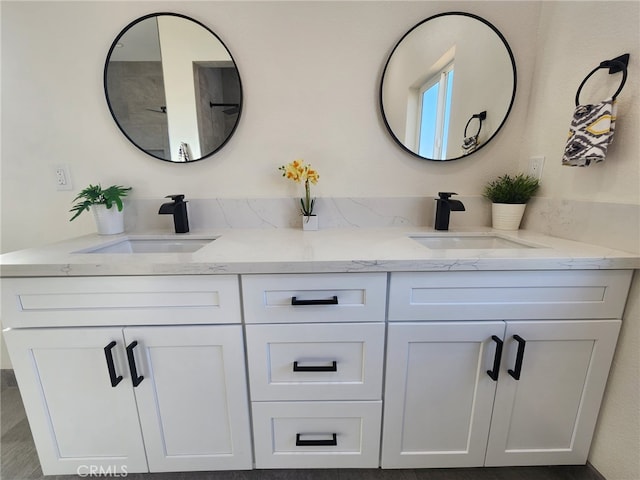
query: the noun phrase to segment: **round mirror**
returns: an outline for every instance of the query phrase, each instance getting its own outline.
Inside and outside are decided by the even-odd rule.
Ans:
[[[468,13],[451,12],[433,16],[419,23],[403,36],[391,53],[383,71],[380,90],[380,104],[385,125],[394,139],[403,149],[420,158],[439,161],[459,159],[472,153],[486,145],[502,127],[512,107],[516,89],[516,69],[513,54],[503,35],[486,20]]]
[[[183,15],[171,13],[154,13],[137,19],[124,28],[114,41],[107,56],[104,72],[104,89],[109,109],[118,127],[135,146],[153,157],[170,162],[192,162],[208,157],[223,147],[233,134],[238,124],[242,107],[242,91],[240,77],[232,56],[221,40],[209,29],[200,23]]]

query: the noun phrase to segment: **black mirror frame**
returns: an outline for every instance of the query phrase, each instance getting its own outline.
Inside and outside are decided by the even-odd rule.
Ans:
[[[515,99],[517,83],[517,72],[514,55],[506,39],[498,29],[486,19],[470,13],[453,11],[437,14],[427,18],[418,23],[406,32],[396,44],[388,57],[383,70],[380,80],[379,98],[380,112],[386,128],[395,142],[405,151],[415,157],[425,160],[437,162],[445,162],[457,160],[467,157],[481,149],[493,139],[501,129],[505,123],[512,109]],[[422,156],[406,147],[393,131],[387,120],[384,109],[383,100],[383,91],[385,75],[392,57],[395,52],[406,37],[419,27],[425,23],[436,18],[457,15],[469,17],[477,20],[483,23],[493,30],[503,43],[510,58],[513,71],[513,89],[510,103],[502,121],[494,133],[471,153],[448,159],[441,160]]]
[[[106,57],[103,74],[103,85],[105,97],[109,111],[118,128],[131,144],[146,154],[156,159],[168,162],[174,164],[193,163],[209,157],[221,150],[229,141],[233,136],[239,124],[242,115],[243,101],[243,91],[240,73],[235,60],[227,46],[220,38],[220,37],[204,24],[188,16],[182,14],[170,12],[156,12],[145,15],[134,20],[124,27],[116,37],[110,47]],[[209,32],[218,40],[228,53],[236,68],[239,86],[239,95],[238,116],[234,126],[224,141],[214,150],[199,158],[191,160],[188,162],[175,162],[170,159],[159,157],[148,152],[136,143],[121,126],[112,108],[109,98],[107,86],[107,71],[112,53],[122,36],[133,26],[149,18],[159,16],[172,16],[182,18],[190,21],[200,26]]]

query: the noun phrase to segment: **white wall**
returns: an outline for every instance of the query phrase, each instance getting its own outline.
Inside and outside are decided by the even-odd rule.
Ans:
[[[320,197],[351,197],[432,196],[442,189],[465,195],[479,194],[485,179],[514,167],[520,155],[534,58],[530,47],[535,41],[539,3],[526,2],[205,2],[2,2],[2,122],[2,251],[8,251],[33,246],[94,231],[93,220],[86,214],[69,224],[67,212],[77,191],[92,182],[129,184],[134,187],[133,198],[162,199],[165,195],[181,191],[189,198],[291,197],[300,195],[296,184],[283,182],[276,167],[299,157],[311,162],[323,177],[313,192]],[[114,124],[105,103],[102,82],[103,61],[114,37],[134,18],[156,11],[174,11],[196,18],[217,33],[230,50],[239,67],[244,93],[244,111],[233,139],[214,157],[188,165],[175,165],[153,159],[131,146]],[[519,90],[511,117],[494,142],[470,158],[447,164],[421,161],[402,151],[391,139],[381,120],[378,105],[379,78],[389,53],[401,36],[418,22],[434,14],[457,9],[483,16],[506,35],[518,60]],[[56,192],[53,167],[60,162],[70,166],[75,191]]]
[[[569,2],[543,2],[535,70],[535,83],[530,100],[528,131],[524,137],[529,154],[547,156],[542,181],[542,196],[587,201],[640,204],[640,170],[638,133],[640,129],[640,39],[638,15],[640,3],[636,1]],[[602,61],[613,58],[624,53],[632,54],[627,83],[618,98],[618,119],[613,143],[609,149],[606,162],[586,168],[563,167],[560,161],[566,140],[578,87],[587,74]],[[609,75],[607,70],[601,68],[585,85],[580,96],[581,103],[598,102],[612,95],[620,84],[621,74]]]
[[[638,225],[640,221],[640,89],[640,2],[604,2],[543,2],[530,107],[524,161],[531,155],[542,155],[546,157],[542,180],[542,197],[533,202],[529,225],[549,233],[584,241],[640,252]],[[589,460],[608,480],[636,480],[640,478],[640,383],[640,275],[636,274],[623,320],[622,328]],[[619,109],[615,136],[604,163],[585,168],[563,167],[560,162],[573,109],[576,91],[584,77],[603,60],[613,58],[624,53],[631,53],[627,83],[618,98]],[[585,86],[580,97],[581,103],[600,101],[611,95],[618,87],[621,74],[609,76],[607,70],[599,70]]]

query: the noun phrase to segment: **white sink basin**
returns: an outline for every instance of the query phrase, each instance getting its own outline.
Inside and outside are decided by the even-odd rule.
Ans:
[[[215,240],[218,237],[196,238],[182,238],[152,237],[148,236],[140,237],[132,237],[130,236],[75,252],[73,253],[96,254],[127,254],[150,253],[192,253],[196,251]]]
[[[477,234],[455,234],[449,235],[443,234],[441,235],[411,235],[410,238],[431,249],[518,249],[537,248],[537,246],[514,240],[504,238],[498,235],[492,234],[483,235]]]

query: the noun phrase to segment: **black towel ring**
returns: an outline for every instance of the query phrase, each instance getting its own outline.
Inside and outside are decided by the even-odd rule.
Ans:
[[[602,68],[608,68],[611,75],[622,71],[623,75],[621,83],[617,90],[612,97],[614,101],[618,95],[622,90],[626,82],[627,76],[627,68],[630,54],[625,54],[613,59],[601,62],[599,66],[593,69],[584,79],[580,85],[576,94],[575,101],[576,106],[580,105],[579,98],[581,90],[589,78],[598,70]]]
[[[486,119],[487,112],[485,111],[480,112],[480,113],[472,115],[468,121],[465,127],[464,132],[464,138],[467,138],[467,129],[472,120],[476,118],[479,120],[479,125],[478,130],[474,137],[478,137],[480,133],[482,126],[482,121]]]

